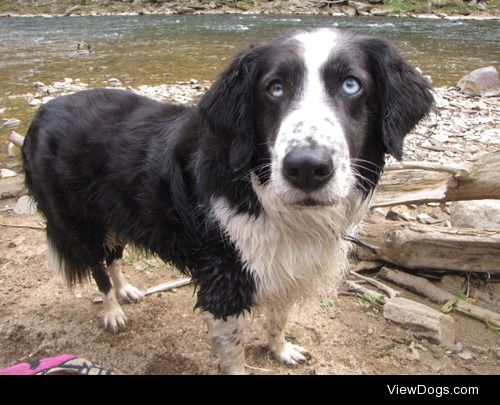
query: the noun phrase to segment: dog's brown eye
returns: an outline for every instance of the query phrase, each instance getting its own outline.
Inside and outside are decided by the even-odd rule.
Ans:
[[[280,81],[274,81],[268,86],[267,91],[271,96],[275,98],[279,98],[283,96],[284,92],[284,87]]]

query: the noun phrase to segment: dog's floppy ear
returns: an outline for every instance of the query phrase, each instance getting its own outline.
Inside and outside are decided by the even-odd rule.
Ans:
[[[433,102],[433,98],[429,82],[403,59],[395,47],[384,40],[376,38],[366,38],[363,42],[364,49],[369,58],[368,62],[375,81],[379,111],[380,126],[385,150],[399,160],[402,160],[404,137],[423,117],[427,115]]]
[[[254,104],[255,83],[257,78],[256,60],[262,52],[262,47],[251,46],[238,54],[227,69],[222,73],[203,97],[198,106],[200,114],[208,124],[211,131],[218,137],[224,137],[230,146],[229,155],[229,161],[231,168],[235,171],[240,171],[247,167],[255,153],[256,141],[254,118],[255,109]]]

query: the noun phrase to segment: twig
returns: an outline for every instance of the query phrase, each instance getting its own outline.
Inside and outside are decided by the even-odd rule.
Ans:
[[[387,297],[383,294],[367,288],[347,279],[345,282],[349,288],[349,289],[358,293],[358,296],[361,297],[368,295],[372,300],[373,302],[377,304],[382,305],[384,304]]]
[[[176,280],[171,282],[165,283],[149,288],[145,291],[145,295],[150,295],[159,292],[166,291],[185,286],[192,283],[192,282],[191,278],[182,278],[184,279]]]
[[[395,290],[388,286],[372,278],[366,277],[357,273],[351,271],[348,273],[371,284],[383,291],[391,298],[401,295],[400,291]]]
[[[145,296],[160,292],[167,291],[185,286],[192,283],[192,278],[182,278],[184,279],[176,280],[171,282],[160,284],[156,286],[147,289],[144,293]],[[102,297],[97,297],[93,299],[93,303],[97,304],[103,302]]]
[[[43,227],[28,225],[22,225],[10,224],[0,223],[0,226],[6,227],[17,228],[22,228],[40,230],[45,230],[46,228],[47,227]]]
[[[388,280],[404,287],[411,291],[415,292],[428,298],[432,301],[442,305],[449,303],[449,310],[453,309],[459,312],[484,322],[489,326],[500,327],[500,314],[478,306],[458,298],[452,294],[442,289],[423,278],[415,276],[399,271],[383,268],[378,275],[382,278]]]
[[[271,372],[271,370],[270,369],[262,368],[251,366],[247,364],[243,365],[248,368],[248,369],[260,371],[267,372]]]

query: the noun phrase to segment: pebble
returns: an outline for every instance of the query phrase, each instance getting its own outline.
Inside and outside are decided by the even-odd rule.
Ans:
[[[36,209],[36,204],[30,196],[24,195],[26,196],[22,196],[18,199],[14,208],[14,213],[18,215],[32,215],[36,212],[37,208]]]
[[[457,356],[464,360],[471,360],[473,357],[470,351],[463,351],[459,353],[458,352]]]
[[[13,118],[9,118],[11,119],[4,119],[5,122],[0,126],[0,128],[5,129],[11,129],[16,127],[20,125],[21,121],[19,119]]]
[[[11,170],[7,169],[0,169],[0,178],[8,178],[17,176],[17,173]]]

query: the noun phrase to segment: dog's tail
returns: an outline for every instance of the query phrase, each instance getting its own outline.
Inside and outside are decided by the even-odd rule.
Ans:
[[[41,123],[45,118],[45,106],[42,106],[38,111],[28,130],[22,146],[22,152],[23,168],[25,176],[25,185],[29,195],[37,204],[38,211],[46,217],[46,230],[48,245],[48,261],[50,269],[62,278],[70,288],[78,282],[88,279],[91,273],[91,260],[92,256],[88,254],[88,250],[81,239],[81,235],[87,233],[87,229],[83,230],[79,227],[69,211],[54,202],[52,182],[47,182],[47,176],[51,176],[49,170],[41,168],[37,161],[38,146],[42,135],[41,128]],[[40,184],[50,183],[51,186],[40,187]]]
[[[64,281],[67,286],[71,288],[76,284],[80,282],[89,280],[91,273],[91,264],[87,261],[90,256],[86,256],[85,248],[78,241],[74,240],[68,232],[62,232],[52,226],[50,222],[47,222],[48,261],[49,268]]]

